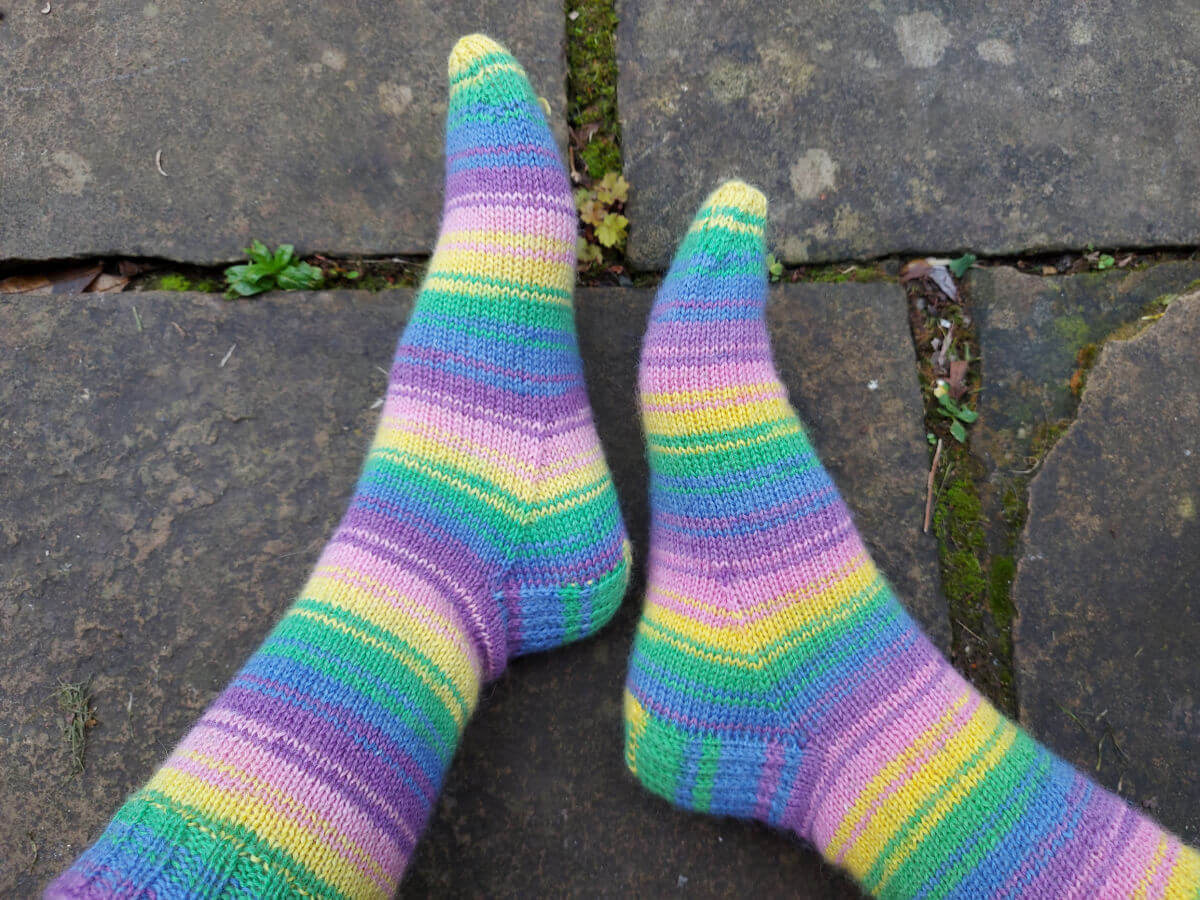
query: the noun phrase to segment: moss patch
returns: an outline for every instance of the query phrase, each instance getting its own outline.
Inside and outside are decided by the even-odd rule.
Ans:
[[[618,19],[613,0],[568,0],[564,5],[566,17],[568,120],[576,139],[572,141],[577,158],[592,179],[597,179],[609,172],[620,172],[622,168],[619,123],[617,115],[617,84],[616,33]]]

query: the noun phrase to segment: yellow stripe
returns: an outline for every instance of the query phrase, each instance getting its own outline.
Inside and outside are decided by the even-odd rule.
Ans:
[[[643,405],[679,405],[695,403],[704,403],[721,401],[774,391],[779,392],[784,389],[777,381],[764,382],[713,388],[708,388],[691,391],[645,392],[641,394]]]
[[[573,252],[577,249],[574,239],[567,241],[557,239],[550,235],[531,233],[513,232],[491,229],[462,229],[444,232],[439,237],[439,243],[478,242],[503,245],[508,248],[560,252]]]
[[[829,844],[822,852],[829,858],[836,858],[842,851],[860,821],[864,818],[887,787],[918,757],[949,728],[959,712],[971,699],[972,691],[966,690],[947,709],[900,754],[894,758],[867,783],[835,832]],[[898,820],[891,814],[890,801],[886,818],[891,821]]]
[[[471,76],[464,77],[450,84],[450,93],[451,97],[460,91],[480,81],[486,80],[496,73],[503,72],[513,72],[524,78],[526,73],[515,59],[511,58],[507,60],[501,59],[496,62],[482,68]]]
[[[494,277],[498,267],[496,251],[441,248],[436,250],[430,264],[430,272],[445,271],[480,277]],[[517,268],[520,273],[520,280],[535,286],[569,292],[573,287],[575,272],[574,267],[566,262],[520,258],[507,265],[506,269]],[[494,293],[494,288],[490,288],[488,293]]]
[[[728,441],[703,442],[699,441],[683,446],[667,446],[655,443],[653,434],[647,429],[649,447],[651,451],[665,455],[696,455],[742,448],[748,448],[773,441],[780,438],[801,433],[801,428],[795,419],[780,423],[765,433],[748,439],[744,438]]]
[[[1018,729],[989,707],[990,716],[982,717],[975,732],[982,732],[987,720],[993,720],[997,723],[991,732],[998,730],[1003,732],[991,749],[966,772],[956,779],[954,784],[922,819],[918,827],[894,850],[881,874],[881,880],[873,889],[878,894],[883,894],[889,881],[944,817],[964,800],[999,762],[1010,749],[1018,734]],[[900,793],[918,805],[939,787],[932,782],[933,773],[922,767],[918,777]],[[868,851],[882,847],[890,836],[885,827],[879,827],[872,823],[865,828],[858,842]],[[969,729],[964,730],[956,741],[967,758],[982,744],[972,742],[976,738],[968,737]],[[898,812],[897,821],[904,821],[909,816]],[[901,809],[908,811],[910,804],[906,803]]]
[[[328,883],[345,896],[379,896],[381,892],[378,884],[356,868],[348,865],[343,857],[336,853],[322,852],[327,842],[325,835],[313,828],[284,820],[279,813],[257,797],[219,788],[198,777],[171,767],[169,761],[151,780],[146,788],[160,792],[178,802],[201,810],[208,816],[249,829],[265,842],[281,848],[303,864],[315,876]]]
[[[783,604],[777,612],[748,624],[754,632],[756,646],[763,647],[783,641],[782,647],[774,647],[762,657],[765,665],[785,654],[792,648],[813,639],[812,624],[820,620],[824,631],[852,618],[874,600],[868,589],[877,575],[874,565],[866,559],[859,568],[847,573],[844,580],[816,593],[793,591],[774,601]],[[745,646],[746,620],[732,620],[725,626],[714,625],[656,603],[649,603],[645,611],[646,618],[672,631],[715,650],[731,652]],[[661,595],[685,604],[694,605],[690,598],[659,586],[654,589]]]
[[[777,396],[762,400],[745,399],[736,405],[695,409],[679,409],[667,411],[644,409],[644,421],[646,432],[656,437],[669,437],[726,432],[750,426],[772,423],[794,423],[793,413],[786,399]]]
[[[492,507],[503,514],[515,523],[521,523],[524,518],[524,510],[522,505],[488,493],[449,473],[444,472],[427,462],[409,453],[385,449],[371,450],[371,456],[379,455],[398,465],[413,471],[418,471],[427,476],[450,486]]]
[[[537,506],[530,510],[529,516],[525,524],[530,525],[542,520],[554,517],[563,512],[579,507],[587,505],[599,496],[610,490],[613,485],[605,470],[604,478],[592,488],[574,497],[563,500],[557,500]]]
[[[624,695],[624,717],[627,729],[626,758],[627,764],[633,774],[637,775],[637,768],[638,746],[647,724],[647,714],[645,710],[629,690],[625,688]]]
[[[270,797],[278,801],[289,811],[301,819],[301,823],[284,823],[278,811],[267,811],[267,815],[284,830],[305,829],[304,819],[310,823],[307,830],[322,844],[341,854],[347,860],[355,859],[362,863],[385,883],[394,887],[397,883],[395,877],[385,870],[360,846],[345,836],[342,828],[279,787],[248,770],[196,750],[176,751],[206,768],[248,783],[256,789],[255,799]],[[257,823],[250,826],[257,836],[270,838]],[[245,798],[245,794],[235,790],[233,794],[240,805]],[[215,791],[223,790],[205,780],[205,786]],[[284,838],[284,847],[296,847],[296,844]]]
[[[1136,900],[1141,900],[1146,897],[1149,886],[1156,872],[1164,859],[1167,847],[1167,836],[1161,833],[1150,865],[1143,875],[1131,896]]]
[[[554,284],[530,284],[528,288],[513,286],[498,286],[498,284],[476,284],[453,277],[454,272],[447,270],[443,272],[431,269],[430,274],[426,275],[421,287],[430,290],[443,290],[447,293],[462,294],[469,296],[484,296],[489,299],[498,296],[513,296],[537,304],[544,304],[548,306],[571,306],[571,288],[575,286],[573,281],[565,287],[554,286]],[[545,288],[565,290],[567,296],[548,296],[538,288]],[[499,277],[490,271],[468,272],[473,276],[486,278]]]
[[[715,228],[719,228],[728,232],[760,236],[765,234],[764,226],[760,224],[744,223],[726,214],[717,214],[708,212],[708,214],[702,213],[695,219],[689,229],[689,235]]]
[[[416,601],[376,580],[343,566],[322,566],[313,573],[301,596],[325,602],[352,615],[369,620],[373,625],[399,641],[416,645],[448,677],[462,696],[469,698],[477,691],[480,672],[472,663],[472,652],[464,642],[459,642],[438,633],[418,617]],[[449,631],[458,632],[464,627],[459,623],[450,621],[433,609],[422,605],[420,609],[428,611],[430,617],[445,625]],[[367,589],[349,583],[338,574],[367,584]]]
[[[388,441],[386,445],[373,447],[371,457],[385,459],[397,465],[422,471],[435,470],[443,474],[443,480],[461,486],[466,492],[468,484],[455,476],[474,477],[486,482],[495,492],[477,496],[490,498],[486,502],[503,512],[519,511],[522,505],[531,504],[536,496],[537,482],[530,477],[509,472],[491,460],[483,459],[459,448],[447,447],[436,442],[409,434],[396,441]],[[500,495],[510,495],[517,503],[506,502]]]
[[[1181,844],[1171,876],[1165,887],[1164,896],[1165,900],[1195,900],[1200,897],[1200,852],[1189,846]]]
[[[415,657],[413,653],[395,649],[374,636],[316,611],[304,609],[294,609],[288,614],[302,616],[321,623],[332,629],[348,634],[357,640],[383,651],[401,663],[421,680],[442,702],[452,715],[461,730],[474,707],[478,691],[466,696],[465,702],[455,697],[453,692],[436,681],[430,667]]]

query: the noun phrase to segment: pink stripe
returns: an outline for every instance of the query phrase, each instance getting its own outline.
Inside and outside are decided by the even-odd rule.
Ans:
[[[1098,895],[1103,897],[1116,896],[1131,896],[1142,882],[1152,862],[1159,841],[1163,836],[1161,829],[1153,822],[1139,815],[1137,824],[1129,841],[1125,846],[1116,850],[1119,855],[1118,862],[1112,869],[1109,876]]]
[[[862,736],[877,732],[885,720],[898,710],[911,704],[914,698],[934,689],[934,684],[943,674],[944,661],[933,656],[922,670],[915,671],[888,698],[886,702],[878,705],[865,714],[856,714],[851,727],[834,732],[835,739],[825,751],[819,764],[820,774],[814,785],[806,786],[798,782],[793,788],[793,797],[788,806],[797,806],[809,798],[813,801],[804,820],[796,824],[795,829],[799,835],[807,839],[816,817],[833,790],[832,786],[851,768],[869,770],[874,774],[882,769],[878,759],[867,765],[860,764],[858,755],[851,762],[844,759],[849,750]],[[849,811],[848,807],[827,811],[840,822]],[[844,796],[855,793],[854,786],[843,786],[834,796]],[[808,797],[802,799],[798,794],[802,789],[808,791]]]
[[[235,735],[222,734],[220,742],[205,740],[197,727],[181,744],[164,767],[189,774],[216,788],[228,791],[243,799],[256,798],[286,821],[303,826],[316,834],[325,847],[384,890],[394,890],[395,884],[378,874],[364,861],[345,846],[347,842],[357,845],[378,864],[387,857],[391,843],[363,817],[353,815],[353,807],[338,793],[260,747],[240,742]],[[253,772],[262,784],[254,785],[246,777],[218,771],[184,756],[188,750],[199,752],[244,771]],[[316,810],[333,810],[336,816],[326,824],[315,821],[306,814]],[[294,802],[288,805],[270,793],[265,785],[276,789]],[[299,848],[287,848],[293,853]]]
[[[852,767],[846,767],[836,778],[813,822],[811,831],[813,844],[821,849],[828,848],[841,824],[871,781],[934,725],[964,692],[965,685],[955,671],[946,667],[922,701],[913,707],[913,712],[899,720],[886,732],[861,750]],[[937,740],[918,759],[910,764],[908,769],[894,778],[886,792],[873,803],[870,814],[864,817],[856,830],[857,834],[882,802],[910,777],[911,773],[939,747]],[[949,734],[953,734],[964,714],[978,706],[979,697],[975,694],[949,725]]]

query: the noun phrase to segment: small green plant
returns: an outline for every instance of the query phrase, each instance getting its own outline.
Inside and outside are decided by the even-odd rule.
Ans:
[[[961,256],[951,260],[947,263],[947,267],[956,279],[962,279],[966,273],[974,264],[978,258],[973,254],[968,252]]]
[[[297,259],[293,245],[287,244],[280,245],[273,254],[262,241],[254,240],[246,252],[251,262],[228,267],[225,272],[227,284],[227,297],[248,297],[271,290],[307,290],[320,288],[325,280],[321,269]]]
[[[937,411],[940,415],[950,420],[949,430],[952,436],[960,443],[966,443],[966,426],[976,422],[979,413],[957,401],[950,395],[949,386],[943,381],[939,381],[934,390],[934,395],[937,399],[939,404]]]
[[[179,273],[169,273],[160,277],[156,286],[158,290],[177,292],[186,292],[192,290],[192,283],[187,277]]]
[[[783,264],[779,261],[773,253],[769,253],[767,257],[767,265],[770,282],[778,282],[782,278],[784,270]]]
[[[1116,260],[1112,255],[1106,254],[1100,254],[1096,262],[1096,268],[1102,271],[1111,268],[1116,264]]]
[[[619,252],[623,249],[627,236],[628,219],[623,215],[624,204],[628,198],[629,184],[619,172],[607,172],[603,178],[589,186],[575,189],[574,196],[582,227],[577,246],[577,255],[580,265],[586,267],[603,263],[605,247]]]

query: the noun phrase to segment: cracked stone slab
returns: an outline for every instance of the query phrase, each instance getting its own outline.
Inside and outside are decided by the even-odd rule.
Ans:
[[[208,264],[239,258],[251,239],[346,255],[428,252],[435,238],[441,209],[447,54],[459,36],[481,29],[507,44],[528,69],[535,89],[547,99],[562,136],[565,72],[563,9],[557,0],[489,0],[467,5],[418,0],[340,4],[259,0],[250,12],[241,4],[160,0],[111,0],[103,3],[57,2],[45,16],[40,1],[6,5],[0,28],[0,199],[0,258],[38,259],[111,254],[161,257]]]
[[[211,295],[129,293],[68,298],[26,295],[0,301],[0,558],[0,877],[0,895],[31,896],[96,835],[124,795],[141,784],[271,627],[305,577],[345,506],[373,428],[393,344],[410,308],[412,292],[283,294],[232,304]],[[434,820],[405,883],[414,894],[516,896],[539,893],[661,894],[686,882],[689,893],[719,897],[752,882],[766,896],[856,897],[854,886],[792,841],[759,827],[683,814],[643,791],[623,769],[620,697],[630,640],[640,607],[647,534],[646,472],[636,408],[636,361],[651,291],[599,289],[580,292],[578,318],[591,396],[635,545],[636,583],[615,622],[595,639],[549,654],[517,660],[485,696],[450,773]],[[925,470],[920,400],[901,291],[892,284],[778,287],[772,295],[771,326],[784,378],[878,559],[921,620],[944,642],[947,615],[938,590],[935,548],[919,531]],[[61,717],[50,696],[59,683],[91,678],[97,725],[90,732],[84,773],[71,782]]]
[[[626,177],[631,181],[629,255],[638,266],[663,268],[697,206],[722,177],[742,177],[762,187],[770,199],[776,255],[793,263],[965,248],[994,255],[1060,247],[1193,244],[1200,242],[1200,172],[1190,148],[1200,143],[1200,95],[1193,89],[1200,71],[1200,8],[1183,0],[1153,0],[1133,28],[1113,27],[1127,12],[1116,0],[1072,4],[1033,0],[1015,14],[1010,6],[982,1],[917,5],[858,0],[851,3],[625,0],[618,33],[619,95]]]
[[[1200,641],[1200,415],[1200,371],[1196,364],[1200,335],[1200,291],[1174,301],[1164,316],[1134,339],[1108,343],[1089,380],[1075,423],[1049,454],[1031,486],[1029,515],[1013,595],[1019,616],[1014,641],[1023,722],[1051,747],[1194,844],[1200,837],[1200,672],[1195,651]]]
[[[1200,262],[1167,262],[1132,272],[1102,272],[1046,277],[1022,273],[1008,266],[973,269],[969,278],[970,306],[975,315],[982,360],[984,389],[979,398],[980,419],[972,433],[972,449],[981,454],[990,469],[1026,470],[1037,431],[1072,416],[1078,402],[1069,385],[1081,348],[1104,341],[1118,327],[1136,320],[1157,298],[1182,292],[1200,278]]]

